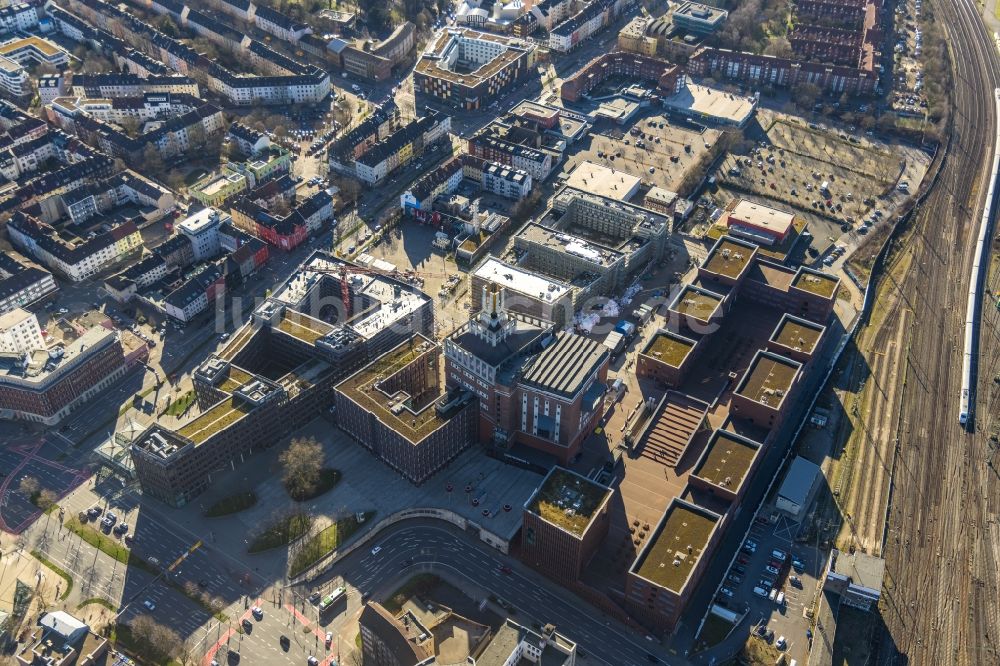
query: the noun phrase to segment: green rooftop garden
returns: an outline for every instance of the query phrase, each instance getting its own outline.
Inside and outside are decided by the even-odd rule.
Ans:
[[[176,433],[189,439],[196,445],[201,444],[214,434],[227,427],[249,412],[247,408],[238,404],[234,398],[230,397],[218,403],[179,429]]]
[[[678,593],[683,589],[684,585],[705,549],[717,521],[709,515],[675,502],[668,509],[668,513],[646,550],[636,572],[640,576],[658,585]]]
[[[569,471],[554,467],[552,471],[531,501],[528,509],[544,519],[578,536],[582,536],[594,515],[610,492],[607,488]]]

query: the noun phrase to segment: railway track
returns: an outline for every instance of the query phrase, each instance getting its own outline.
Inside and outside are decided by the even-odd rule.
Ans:
[[[995,47],[971,0],[945,0],[935,3],[937,15],[947,33],[953,67],[953,123],[950,148],[938,182],[915,219],[908,249],[912,259],[897,263],[885,278],[898,286],[888,314],[865,333],[872,345],[862,349],[876,379],[892,375],[907,378],[897,397],[887,392],[881,406],[874,397],[860,428],[872,436],[864,460],[859,460],[845,504],[853,509],[853,533],[861,546],[881,534],[885,516],[878,512],[887,491],[885,465],[870,464],[887,451],[895,451],[884,555],[887,560],[887,578],[881,611],[894,649],[915,664],[1000,664],[1000,590],[998,586],[1000,550],[1000,476],[988,463],[993,452],[988,438],[1000,415],[1000,392],[992,381],[1000,355],[1000,318],[994,308],[985,309],[980,342],[979,403],[976,432],[968,433],[957,423],[957,397],[960,393],[965,285],[971,266],[978,220],[982,210],[997,123],[992,95],[1000,80]],[[898,368],[887,357],[892,340],[900,345]],[[888,650],[880,655],[882,663],[894,663]],[[899,430],[892,416],[898,408]]]

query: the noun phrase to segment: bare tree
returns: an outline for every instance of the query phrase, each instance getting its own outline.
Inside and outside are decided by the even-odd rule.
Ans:
[[[50,490],[44,489],[39,492],[36,502],[37,506],[44,511],[46,511],[56,503],[57,496]]]
[[[40,486],[38,480],[30,476],[25,476],[20,480],[18,488],[23,495],[28,498],[32,498],[39,492]]]
[[[764,49],[764,54],[781,58],[791,58],[794,54],[790,43],[788,39],[784,37],[774,37]]]
[[[158,661],[165,661],[179,656],[184,650],[183,642],[180,636],[173,630],[156,622],[153,618],[147,615],[141,615],[130,621],[130,627],[134,641],[140,648],[140,653],[147,656],[153,657]]]
[[[335,180],[334,183],[339,189],[339,198],[345,205],[349,205],[355,203],[361,195],[362,189],[361,183],[355,179],[347,177],[342,177]]]
[[[320,443],[311,437],[293,439],[286,450],[280,455],[279,459],[283,468],[283,482],[290,495],[294,498],[301,497],[306,497],[316,489],[325,460],[325,456]]]

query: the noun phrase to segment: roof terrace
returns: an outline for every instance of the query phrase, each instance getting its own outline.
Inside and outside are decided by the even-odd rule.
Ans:
[[[527,510],[578,537],[582,537],[594,517],[605,504],[611,493],[610,489],[569,470],[554,466],[550,471],[534,495],[525,506]]]
[[[706,550],[721,517],[709,511],[675,498],[669,506],[651,538],[633,566],[632,572],[657,585],[678,593],[684,588],[700,558]]]
[[[796,379],[801,365],[795,361],[764,351],[758,351],[751,365],[737,389],[736,393],[756,402],[776,408],[780,405]]]

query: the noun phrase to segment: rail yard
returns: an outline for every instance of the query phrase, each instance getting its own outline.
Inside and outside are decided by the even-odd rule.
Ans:
[[[884,655],[905,655],[911,663],[993,664],[1000,658],[996,627],[1000,624],[998,502],[997,472],[993,465],[1000,400],[996,381],[1000,343],[997,312],[988,297],[983,305],[979,336],[979,364],[974,421],[968,432],[959,422],[966,287],[989,183],[993,140],[997,130],[993,92],[1000,79],[994,42],[981,23],[975,4],[963,1],[939,7],[946,17],[948,40],[962,56],[954,58],[954,110],[951,140],[937,181],[916,213],[903,250],[888,268],[872,321],[859,346],[871,372],[868,381],[875,384],[862,408],[860,428],[865,441],[853,462],[854,474],[840,496],[847,534],[855,547],[882,554],[888,562],[881,611],[888,629]],[[995,266],[986,276],[986,295],[995,294],[998,285]]]

